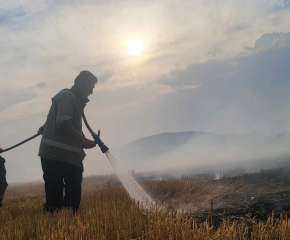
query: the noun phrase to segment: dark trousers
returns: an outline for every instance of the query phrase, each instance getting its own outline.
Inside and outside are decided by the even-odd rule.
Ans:
[[[78,209],[80,204],[81,198],[81,188],[83,168],[82,166],[77,166],[69,163],[41,158],[41,162],[43,171],[43,178],[45,182],[46,202],[44,205],[44,210],[49,212],[58,211],[63,207],[72,209],[75,213]],[[63,198],[63,188],[65,188],[65,195]]]
[[[4,163],[5,163],[5,159],[0,156],[0,209],[2,206],[2,202],[4,195],[6,189],[8,185],[6,179],[6,171]]]

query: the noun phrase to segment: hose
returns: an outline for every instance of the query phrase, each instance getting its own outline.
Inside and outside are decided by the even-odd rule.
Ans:
[[[1,151],[0,152],[1,153],[6,152],[15,148],[33,139],[39,136],[41,134],[36,134],[31,137],[13,146],[9,148],[5,149]]]
[[[94,139],[95,143],[99,146],[103,154],[104,153],[106,152],[110,149],[101,141],[100,136],[100,130],[99,130],[97,135],[91,128],[88,123],[83,111],[82,112],[80,108],[80,110],[82,115],[83,120],[88,130],[91,134]]]

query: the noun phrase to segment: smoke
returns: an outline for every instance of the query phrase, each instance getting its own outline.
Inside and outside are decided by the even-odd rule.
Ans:
[[[282,167],[287,165],[287,160],[290,159],[290,149],[289,151],[290,138],[290,134],[280,134],[264,136],[260,135],[235,136],[227,135],[220,135],[208,133],[193,133],[193,137],[181,145],[175,147],[159,137],[159,143],[155,141],[156,136],[149,137],[148,141],[154,143],[156,147],[162,149],[162,152],[157,155],[155,149],[152,149],[151,156],[148,154],[146,159],[137,159],[138,151],[141,157],[143,154],[140,150],[142,146],[138,149],[135,144],[135,153],[133,148],[134,144],[126,146],[127,150],[122,149],[119,153],[122,160],[137,172],[169,172],[176,176],[181,176],[205,173],[214,173],[239,170],[243,172],[250,172],[277,167]],[[184,135],[184,133],[173,133],[176,135]],[[123,156],[121,152],[126,152]]]

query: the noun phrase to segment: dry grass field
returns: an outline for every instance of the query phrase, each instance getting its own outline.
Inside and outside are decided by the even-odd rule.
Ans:
[[[275,181],[275,175],[280,177],[281,173],[268,172],[244,177],[231,178],[214,181],[198,181],[192,178],[151,182],[145,182],[141,184],[146,190],[159,204],[163,204],[165,210],[159,211],[153,209],[144,211],[140,206],[130,199],[123,187],[119,185],[114,176],[90,177],[84,179],[83,186],[82,202],[79,212],[74,216],[67,210],[60,213],[51,214],[42,212],[42,205],[44,201],[44,191],[42,183],[34,183],[9,186],[6,193],[3,207],[0,211],[0,239],[36,239],[107,239],[111,240],[120,239],[174,239],[178,240],[201,239],[290,239],[290,219],[284,213],[278,211],[279,217],[266,210],[267,217],[262,221],[256,219],[252,208],[257,202],[246,204],[256,198],[262,197],[266,194],[273,197],[278,192],[284,191],[284,199],[287,195],[287,189],[289,176],[284,174],[284,180]],[[238,207],[245,210],[236,214]],[[252,215],[247,215],[244,211],[252,211]],[[279,198],[275,202],[284,200]]]

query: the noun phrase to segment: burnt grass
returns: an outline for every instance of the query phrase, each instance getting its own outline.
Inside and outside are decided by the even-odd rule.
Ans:
[[[200,223],[207,221],[216,228],[225,220],[232,222],[235,220],[239,221],[249,219],[250,222],[253,218],[258,221],[266,222],[270,216],[276,219],[280,218],[281,214],[286,214],[290,215],[290,166],[268,170],[263,170],[253,173],[243,173],[240,170],[237,176],[230,173],[225,173],[219,180],[212,180],[216,175],[208,174],[196,175],[181,179],[169,178],[161,181],[155,180],[154,176],[147,179],[136,178],[151,195],[155,199],[163,199],[162,202],[173,215],[177,214],[178,210],[182,206],[186,205],[185,202],[191,203],[194,207],[195,208],[191,211],[184,214]],[[84,178],[84,187],[90,188],[95,187],[103,187],[120,186],[121,184],[116,175],[111,175],[107,176],[95,176]],[[214,189],[222,187],[232,186],[231,190],[214,191]],[[197,198],[202,194],[201,189],[208,187],[208,189],[204,190],[204,197]],[[186,179],[189,181],[189,187],[184,186]],[[193,187],[191,187],[191,179]],[[202,185],[200,188],[199,183]]]
[[[194,214],[194,218],[199,221],[203,221],[206,219],[214,225],[212,226],[217,226],[224,220],[228,220],[231,222],[234,220],[239,220],[247,218],[254,218],[259,221],[266,221],[271,216],[276,219],[280,218],[281,214],[286,214],[290,215],[290,168],[266,170],[262,170],[256,173],[250,173],[239,176],[231,177],[227,177],[217,180],[211,180],[214,182],[220,181],[221,182],[234,184],[241,181],[247,186],[247,191],[239,193],[234,193],[218,196],[212,199],[209,204],[209,207]]]

